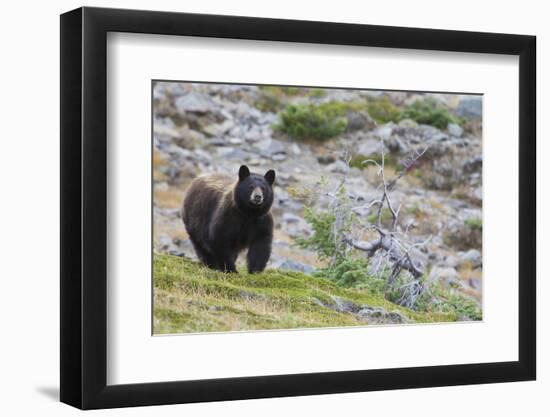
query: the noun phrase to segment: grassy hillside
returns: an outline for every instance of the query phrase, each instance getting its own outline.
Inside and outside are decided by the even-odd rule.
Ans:
[[[227,274],[210,270],[195,262],[183,258],[166,255],[154,254],[154,334],[200,332],[331,327],[377,324],[454,321],[458,318],[450,313],[418,313],[394,304],[366,290],[344,289],[327,280],[313,277],[302,273],[278,270],[267,270],[259,274],[249,274],[242,270],[237,274]]]

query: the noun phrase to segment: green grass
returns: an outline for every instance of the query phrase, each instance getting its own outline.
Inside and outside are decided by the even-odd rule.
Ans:
[[[297,272],[269,270],[256,274],[249,274],[242,270],[237,274],[227,274],[211,270],[195,262],[174,256],[154,254],[154,334],[196,332],[254,330],[333,327],[369,325],[353,314],[337,311],[334,297],[357,306],[381,307],[390,312],[399,312],[411,322],[423,323],[458,320],[455,313],[420,313],[399,306],[368,290],[343,288],[327,279],[319,278]]]
[[[393,217],[391,212],[388,208],[383,208],[381,212],[381,217],[380,215],[381,222],[383,225],[390,226],[393,221]],[[378,220],[378,218],[377,211],[372,212],[367,218],[368,222],[372,224],[376,224]]]
[[[465,225],[469,226],[471,229],[478,230],[482,231],[482,219],[478,218],[469,218],[464,221]]]
[[[373,161],[381,165],[382,163],[382,156],[379,154],[366,155],[360,154],[355,154],[351,159],[349,163],[350,167],[354,167],[360,169],[364,169],[370,166],[374,166],[372,162],[364,162],[367,161]],[[389,153],[384,155],[384,166],[396,168],[400,165],[400,163],[396,155]]]

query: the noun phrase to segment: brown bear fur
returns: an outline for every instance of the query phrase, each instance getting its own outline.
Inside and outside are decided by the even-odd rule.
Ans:
[[[247,263],[249,272],[258,272],[264,269],[270,257],[273,234],[273,218],[270,211],[273,200],[273,191],[272,187],[276,173],[270,169],[264,176],[251,173],[246,166],[241,166],[237,180],[221,174],[213,174],[200,176],[193,180],[186,193],[182,208],[182,218],[197,255],[204,264],[211,268],[228,272],[236,272],[235,262],[240,252],[248,248]]]

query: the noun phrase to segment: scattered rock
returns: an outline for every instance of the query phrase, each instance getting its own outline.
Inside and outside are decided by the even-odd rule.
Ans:
[[[336,159],[331,155],[321,155],[317,156],[317,161],[321,164],[325,165],[333,163]]]
[[[370,324],[402,324],[411,322],[404,315],[397,311],[393,311],[389,312],[383,308],[379,307],[375,307],[363,306],[363,308],[357,312],[356,316]]]
[[[296,156],[298,156],[302,154],[302,152],[299,145],[295,143],[293,143],[290,148],[292,154]]]
[[[226,146],[228,145],[228,141],[220,137],[215,137],[217,138],[213,138],[208,141],[208,144],[212,146]]]
[[[395,124],[392,122],[386,124],[375,129],[373,132],[375,136],[383,140],[387,140],[391,137]]]
[[[477,204],[481,204],[482,203],[483,195],[483,191],[481,186],[479,186],[472,190],[469,195],[471,200]]]
[[[204,163],[210,164],[212,162],[212,158],[211,154],[201,149],[195,149],[194,152],[194,156],[200,161]]]
[[[380,154],[381,148],[381,142],[378,140],[370,138],[366,138],[359,141],[356,146],[356,153],[358,154],[367,156]]]
[[[470,287],[478,291],[481,291],[482,289],[482,281],[481,279],[473,278],[468,280],[468,283]]]
[[[218,148],[218,157],[229,160],[235,160],[244,162],[250,160],[250,154],[240,149],[231,147],[226,147],[222,148]]]
[[[482,263],[482,255],[480,251],[476,249],[471,249],[467,251],[459,253],[459,267],[467,263],[473,268],[477,268],[481,267]]]
[[[303,218],[299,216],[289,212],[284,212],[279,225],[282,231],[292,237],[304,236],[308,236],[311,231],[309,224]],[[292,205],[287,203],[283,205],[286,207],[292,207]]]
[[[176,239],[172,240],[169,236],[163,235],[159,239],[158,245],[156,249],[158,251],[167,253],[171,255],[176,256],[182,257],[186,256],[186,252],[184,250],[180,240]]]
[[[360,320],[370,324],[401,324],[410,322],[404,315],[397,311],[388,312],[383,307],[373,307],[366,305],[360,305],[346,299],[333,295],[329,297],[332,299],[333,303],[327,303],[317,299],[316,300],[319,304],[332,309],[341,313],[345,313],[352,314]]]
[[[174,103],[176,107],[179,112],[186,112],[205,113],[212,110],[213,107],[217,107],[213,101],[210,97],[204,94],[197,92],[192,91],[184,95],[177,98]]]
[[[429,280],[437,281],[438,280],[448,286],[456,285],[460,278],[458,273],[454,267],[443,267],[435,266],[431,271],[429,275]]]
[[[225,121],[221,123],[211,124],[203,128],[203,132],[209,135],[210,136],[222,136],[234,126],[234,121],[230,120],[231,119],[226,119]]]
[[[346,113],[347,125],[346,130],[349,132],[360,130],[370,130],[376,127],[376,123],[372,119],[367,112],[364,112],[351,110]]]
[[[333,305],[329,305],[333,309],[339,312],[348,313],[355,313],[359,312],[363,307],[357,304],[356,304],[351,301],[337,296],[331,295],[330,297],[334,303]]]
[[[477,155],[463,163],[463,170],[465,173],[480,172],[481,172],[482,164],[482,157],[481,155]]]
[[[418,127],[418,123],[416,121],[409,119],[404,119],[400,121],[399,120],[398,127],[399,127],[403,129],[415,129]]]
[[[237,137],[233,137],[229,138],[228,142],[233,145],[241,145],[243,142],[243,140]]]
[[[270,136],[266,130],[264,130],[257,126],[255,126],[245,132],[244,137],[244,139],[249,142],[257,142],[265,138],[270,138]]]
[[[347,174],[349,171],[349,167],[347,163],[341,160],[338,160],[334,162],[328,165],[327,165],[326,169],[330,172],[335,173]]]
[[[310,274],[315,271],[315,268],[310,265],[305,264],[300,262],[288,259],[282,259],[272,263],[272,267],[279,269],[305,273]]]
[[[447,126],[447,129],[450,135],[454,137],[461,137],[463,134],[463,129],[458,124],[452,123]]]
[[[165,124],[159,122],[154,124],[153,134],[159,137],[168,137],[168,140],[171,140],[175,138],[178,139],[182,136],[181,131],[177,130],[173,123],[169,124]]]
[[[275,139],[268,138],[257,142],[253,146],[261,152],[261,154],[266,156],[271,157],[276,154],[284,153],[286,152],[285,147],[281,141]]]
[[[409,152],[410,148],[406,141],[402,138],[398,136],[392,136],[387,139],[386,144],[386,145],[391,152],[395,153],[404,154]]]
[[[292,213],[286,212],[284,214],[283,212],[282,220],[283,222],[292,223],[299,223],[304,221],[305,220],[301,217]]]

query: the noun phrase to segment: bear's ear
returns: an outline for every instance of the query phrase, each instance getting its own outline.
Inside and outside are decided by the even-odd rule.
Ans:
[[[270,185],[273,185],[275,178],[275,171],[273,170],[268,170],[264,176],[264,177]]]
[[[250,172],[248,167],[246,165],[242,165],[239,170],[239,180],[241,181],[250,176]]]

